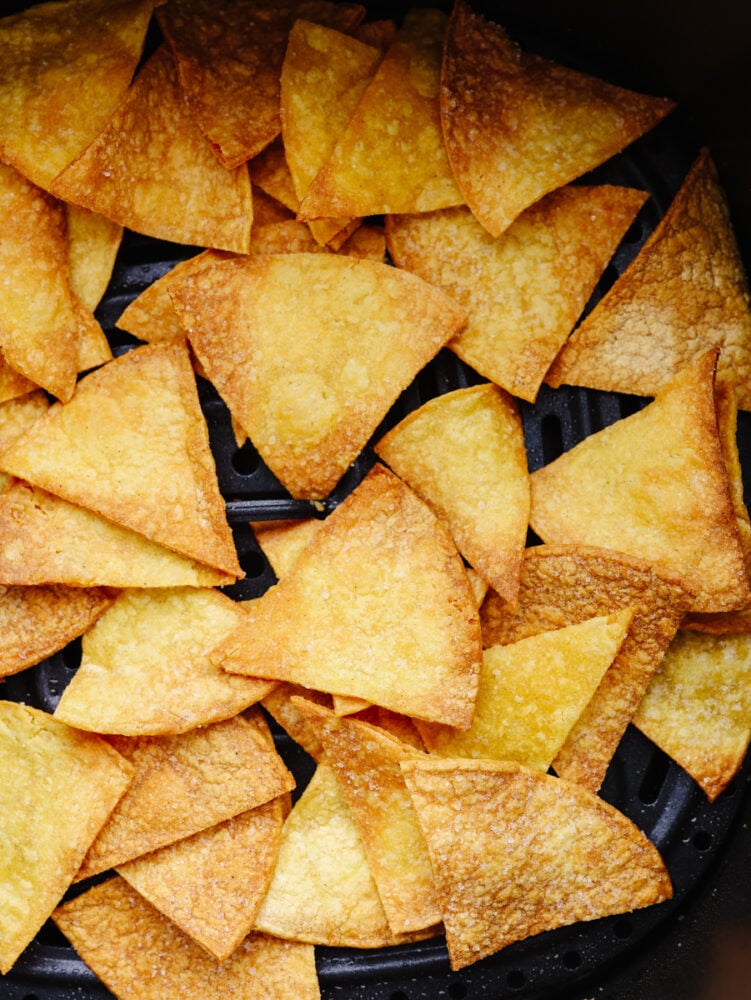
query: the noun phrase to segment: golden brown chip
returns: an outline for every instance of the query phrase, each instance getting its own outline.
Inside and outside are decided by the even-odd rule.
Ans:
[[[69,203],[66,207],[67,226],[70,243],[70,282],[72,290],[85,307],[92,311],[98,306],[109,283],[117,254],[122,241],[123,227],[107,218]]]
[[[685,365],[714,345],[721,348],[717,377],[738,386],[740,408],[751,409],[751,302],[746,275],[728,213],[726,200],[707,149],[699,155],[670,207],[635,259],[570,337],[545,378],[553,387],[565,383],[643,395],[654,395]]]
[[[654,575],[648,564],[618,552],[583,546],[543,545],[527,549],[522,565],[518,604],[512,608],[491,590],[480,611],[484,646],[515,643],[524,638],[632,607],[636,611],[627,635],[612,664],[552,764],[559,776],[578,782],[594,793],[599,789],[612,756],[684,614],[693,597],[676,582]]]
[[[258,188],[292,211],[296,213],[299,206],[299,200],[296,194],[292,177],[286,159],[283,141],[279,138],[274,141],[248,163],[248,170],[254,188]]]
[[[170,294],[193,347],[205,371],[271,470],[295,497],[318,498],[327,496],[360,452],[393,402],[419,371],[464,324],[465,314],[447,295],[413,275],[376,262],[334,254],[308,253],[249,257],[206,267],[170,288]]]
[[[634,824],[612,806],[575,784],[509,762],[437,760],[428,757],[401,765],[428,845],[442,910],[452,969],[459,969],[516,941],[547,929],[633,910],[671,898],[671,879],[656,849]]]
[[[5,358],[0,353],[0,403],[10,400],[29,393],[38,388],[33,382],[26,378],[9,365]]]
[[[298,17],[329,24],[342,30],[354,28],[364,16],[364,8],[355,4],[336,4],[320,0],[285,0],[281,2],[256,2],[252,0],[174,0],[157,11],[159,23],[174,52],[187,105],[223,165],[232,168],[250,159],[267,146],[280,132],[280,75],[290,29]]]
[[[424,751],[425,746],[413,720],[409,717],[375,705],[370,705],[357,713],[356,717],[359,721],[368,723],[394,737],[401,742],[417,750]]]
[[[27,706],[5,701],[0,702],[0,765],[4,774],[0,794],[0,842],[2,846],[2,885],[0,889],[0,973],[6,973],[49,916],[72,881],[86,851],[132,779],[133,768],[101,738],[76,731],[43,712]]]
[[[323,755],[323,749],[316,729],[303,714],[298,707],[298,700],[303,698],[326,707],[331,707],[332,699],[330,695],[289,683],[280,683],[262,701],[263,706],[274,719],[287,733],[300,746],[316,761],[320,761]]]
[[[51,189],[59,198],[95,212],[136,231],[157,238],[187,244],[244,252],[248,250],[252,220],[252,203],[249,176],[244,165],[230,172],[219,164],[185,106],[170,52],[162,45],[142,69],[130,90],[102,131],[78,158],[56,177]]]
[[[620,649],[633,617],[633,609],[628,609],[609,616],[601,616],[556,630],[539,633],[506,645],[495,645],[485,650],[476,706],[471,726],[463,733],[449,727],[417,721],[417,727],[429,751],[444,757],[465,757],[512,761],[543,771],[548,770]]]
[[[139,893],[219,961],[227,959],[252,929],[256,915],[270,883],[278,850],[284,816],[282,799],[278,798],[176,843],[119,866],[117,870]]]
[[[747,634],[717,636],[679,631],[667,652],[635,714],[634,724],[693,777],[712,802],[726,788],[740,767],[751,740],[751,636]]]
[[[257,600],[245,603],[246,621],[211,653],[212,660],[230,671],[296,682],[310,688],[364,699],[405,714],[466,728],[471,720],[480,666],[479,620],[463,563],[444,528],[422,501],[392,473],[377,465],[354,492],[332,513],[280,582]]]
[[[0,450],[4,449],[7,445],[31,426],[49,407],[50,403],[44,392],[37,390],[0,402]],[[11,479],[7,474],[0,472],[0,491],[7,486]]]
[[[648,561],[658,573],[677,578],[697,594],[692,610],[715,611],[745,608],[751,597],[718,434],[714,395],[714,373],[718,352],[710,351],[682,369],[647,407],[595,433],[531,476],[532,492],[531,526],[545,542],[589,544],[618,550]]]
[[[219,586],[235,582],[235,577],[181,556],[133,531],[115,524],[97,514],[16,480],[0,496],[0,585],[31,585],[59,583],[80,587],[108,586],[118,588],[136,587]]]
[[[294,787],[294,781],[269,739],[268,729],[259,710],[175,736],[149,737],[109,737],[109,742],[135,767],[135,775],[129,789],[90,848],[77,876],[79,880],[187,837],[273,799]]]
[[[268,195],[260,188],[253,188],[254,226],[262,226],[284,221],[294,220],[296,213],[290,210],[276,199]]]
[[[596,187],[573,185],[554,191],[526,210],[498,237],[492,237],[464,206],[417,216],[392,216],[387,219],[388,246],[395,263],[419,275],[452,295],[468,312],[468,326],[448,346],[477,371],[519,398],[534,402],[546,372],[579,317],[609,259],[647,196],[642,191],[605,185]]]
[[[521,560],[527,534],[530,506],[527,461],[521,420],[515,400],[490,382],[437,396],[413,411],[374,445],[377,453],[443,520],[463,557],[505,599],[513,604],[517,595]]]
[[[401,27],[328,159],[311,184],[300,206],[300,217],[308,220],[325,217],[351,217],[398,212],[406,213],[427,211],[464,203],[450,168],[441,132],[438,99],[441,56],[447,20],[443,12],[429,7],[408,11]]]
[[[0,48],[4,54],[0,66],[0,157],[46,190],[56,175],[81,152],[106,124],[129,85],[140,56],[155,0],[74,0],[70,2],[38,4],[19,14],[0,20]]]
[[[494,236],[500,235],[521,212],[549,192],[565,184],[610,158],[660,121],[673,108],[673,101],[635,93],[520,50],[500,25],[485,20],[463,0],[455,0],[447,34],[440,93],[442,125],[449,159],[464,200],[482,225]]]
[[[130,1000],[163,1000],[167,997],[199,997],[203,1000],[246,1000],[250,983],[254,1000],[320,1000],[313,948],[309,945],[279,940],[259,934],[251,934],[225,962],[218,962],[150,904],[123,879],[116,877],[98,885],[59,907],[53,914],[54,921],[86,963],[116,996]]]
[[[55,495],[93,511],[181,554],[238,577],[241,573],[210,451],[206,422],[199,405],[194,375],[185,344],[168,343],[141,347],[127,353],[80,380],[70,403],[55,405],[21,437],[14,440],[1,454],[0,468]]]
[[[274,876],[256,920],[257,929],[281,938],[339,947],[378,948],[426,936],[426,931],[397,935],[391,931],[371,873],[363,845],[336,775],[329,765],[319,764],[311,780],[285,822]]]
[[[207,658],[219,635],[233,630],[240,614],[236,603],[216,590],[190,588],[166,588],[160,591],[125,591],[83,639],[81,664],[55,708],[55,717],[83,730],[132,736],[180,733],[231,717],[260,700],[274,687],[272,682],[230,676],[210,664]]]

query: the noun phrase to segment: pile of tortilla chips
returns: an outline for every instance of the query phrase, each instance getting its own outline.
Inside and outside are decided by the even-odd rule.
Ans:
[[[736,440],[737,407],[751,408],[751,316],[748,288],[715,168],[703,150],[659,225],[607,293],[579,320],[648,193],[578,180],[661,122],[673,102],[626,90],[529,53],[466,3],[406,11],[402,22],[374,20],[360,4],[312,0],[63,0],[0,19],[0,271],[0,679],[31,667],[80,637],[81,662],[52,713],[0,699],[0,973],[6,974],[49,917],[119,1000],[246,997],[316,1000],[316,945],[371,949],[444,935],[454,971],[539,932],[655,904],[673,895],[669,870],[646,834],[598,793],[625,731],[632,722],[715,799],[734,778],[751,742],[751,531]],[[326,517],[252,524],[278,583],[246,602],[221,591],[244,576],[196,377],[210,380],[229,412],[239,449],[247,438],[287,495],[318,511],[364,455],[368,471]],[[545,384],[569,383],[652,398],[530,474],[521,413]],[[140,343],[115,357],[94,312],[108,285],[124,228],[197,251],[134,297],[117,322]],[[418,376],[445,347],[465,364],[463,384],[421,393]],[[312,758],[314,775],[292,803],[295,782],[271,732],[284,733]]]

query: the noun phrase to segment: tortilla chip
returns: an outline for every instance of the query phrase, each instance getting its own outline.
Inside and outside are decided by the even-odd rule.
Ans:
[[[170,343],[140,347],[123,355],[81,380],[69,404],[53,406],[33,427],[4,450],[0,458],[0,467],[32,484],[97,513],[181,554],[236,576],[242,575],[218,486],[214,461],[209,445],[206,422],[199,405],[194,375],[185,344]]]
[[[169,588],[159,591],[127,591],[119,596],[114,605],[83,638],[81,665],[63,693],[54,716],[83,730],[132,736],[182,733],[235,715],[270,693],[274,682],[232,677],[209,664],[208,654],[216,643],[216,636],[233,631],[240,614],[236,603],[216,590],[189,588]]]
[[[282,800],[278,798],[160,850],[118,866],[118,872],[146,899],[219,961],[227,959],[252,929],[258,910],[269,886],[276,860],[284,817]]]
[[[597,792],[619,743],[693,596],[676,582],[654,575],[648,564],[617,552],[583,546],[559,546],[541,545],[526,550],[522,566],[518,604],[512,608],[491,590],[480,610],[484,645],[488,647],[518,642],[528,637],[626,609],[634,609],[635,613],[629,631],[613,662],[552,763],[557,774]]]
[[[296,212],[299,206],[299,200],[295,192],[293,180],[286,160],[285,149],[282,141],[279,137],[248,163],[248,170],[253,186],[259,188],[292,211]]]
[[[0,450],[2,450],[27,429],[49,408],[50,403],[44,392],[37,390],[5,401],[0,403]],[[0,472],[0,493],[12,479],[7,474]]]
[[[300,708],[317,728],[325,750],[327,764],[332,767],[340,782],[360,836],[389,925],[395,934],[433,927],[441,921],[441,914],[433,884],[432,871],[425,843],[398,762],[422,755],[376,727],[358,720],[340,719],[330,711],[301,701]]]
[[[401,765],[427,842],[443,915],[452,970],[462,968],[516,941],[552,928],[632,910],[671,898],[671,879],[656,849],[634,824],[612,806],[577,785],[512,763],[489,761],[436,760],[428,757]]]
[[[324,522],[316,518],[304,518],[306,519],[269,522],[256,522],[253,527],[255,537],[278,579],[285,575],[292,566],[301,552],[322,527]]]
[[[115,524],[96,514],[16,480],[0,496],[0,585],[32,585],[60,583],[78,587],[108,586],[118,588],[134,587],[217,586],[235,582],[235,577],[183,557],[133,531]]]
[[[300,205],[300,217],[306,220],[319,218],[364,216],[398,212],[407,213],[428,211],[464,203],[448,162],[441,131],[438,100],[441,60],[447,17],[441,10],[423,8],[407,11],[403,23],[327,161],[311,184]]]
[[[468,730],[460,732],[448,727],[417,721],[418,729],[429,751],[444,757],[465,757],[512,761],[543,771],[548,770],[621,647],[633,617],[633,609],[628,609],[609,616],[601,616],[557,630],[539,633],[511,644],[492,646],[484,651],[483,664],[474,717]]]
[[[308,719],[300,710],[298,702],[301,698],[331,708],[332,700],[330,695],[297,685],[286,683],[279,683],[271,693],[265,696],[262,703],[264,708],[295,742],[316,761],[321,761],[323,754],[323,749],[316,727],[311,725]]]
[[[257,929],[281,938],[339,947],[378,948],[426,936],[425,932],[397,936],[390,930],[369,866],[363,845],[333,767],[319,763],[311,780],[285,822],[274,875],[256,920]]]
[[[249,714],[174,736],[132,738],[116,736],[109,737],[109,743],[134,765],[135,773],[131,786],[90,848],[77,875],[78,881],[182,839],[271,800],[294,787],[294,780],[269,740],[268,729],[259,709]]]
[[[107,218],[69,203],[66,207],[67,226],[70,245],[70,284],[74,293],[87,309],[93,311],[99,304],[109,284],[118,250],[122,241],[123,227]]]
[[[296,213],[290,210],[276,199],[269,195],[259,188],[253,188],[254,226],[264,226],[278,222],[294,220]]]
[[[676,578],[697,595],[692,608],[698,611],[734,610],[748,605],[751,597],[718,434],[714,395],[714,372],[718,353],[712,350],[687,366],[643,409],[591,435],[556,460],[532,474],[532,529],[546,542],[589,544],[619,550],[648,561],[656,572]]]
[[[339,252],[346,255],[370,259],[377,262],[384,263],[386,259],[386,241],[384,228],[376,225],[361,225],[337,248]],[[333,242],[329,245],[334,247]]]
[[[446,295],[415,276],[369,260],[319,253],[251,257],[205,267],[169,290],[194,349],[207,374],[272,471],[295,498],[319,498],[328,495],[367,442],[401,391],[465,322],[464,312]]]
[[[45,922],[69,886],[88,847],[129,784],[134,769],[98,736],[77,732],[43,712],[24,705],[4,701],[0,703],[0,760],[4,777],[0,794],[0,841],[3,845],[0,917],[0,973],[5,974]]]
[[[316,1000],[320,998],[313,949],[310,945],[281,941],[258,934],[250,935],[225,962],[217,962],[121,878],[116,877],[98,885],[59,907],[53,914],[54,921],[89,967],[117,996],[131,1000],[162,1000],[166,997],[199,997],[203,1000],[221,1000],[248,995],[249,982],[256,1000]]]
[[[4,637],[0,650],[0,677],[10,675],[37,663],[61,649],[92,626],[113,602],[113,595],[102,589],[83,589],[58,586],[42,587],[0,586],[0,633]]]
[[[418,216],[392,216],[387,219],[388,247],[396,264],[416,273],[453,296],[468,311],[468,326],[448,346],[482,375],[519,397],[533,403],[549,367],[579,317],[600,276],[647,195],[637,190],[604,185],[596,187],[573,185],[554,191],[526,210],[498,237],[492,237],[464,206]]]
[[[0,403],[20,397],[33,391],[38,388],[33,382],[26,378],[10,366],[0,352]]]
[[[375,705],[370,705],[355,715],[357,720],[368,724],[381,730],[405,744],[417,750],[425,751],[425,745],[418,731],[414,721],[409,717]]]
[[[751,410],[751,299],[744,268],[714,164],[707,150],[702,151],[668,210],[635,259],[574,332],[545,378],[553,386],[567,383],[642,395],[655,395],[682,368],[713,345],[721,348],[717,379],[730,381],[739,390],[739,406]]]
[[[449,160],[464,200],[483,227],[494,236],[500,235],[522,211],[553,190],[577,178],[609,158],[656,125],[674,107],[673,101],[632,92],[518,49],[500,25],[485,20],[463,0],[455,0],[447,34],[440,93],[442,125]]]
[[[751,739],[751,634],[715,636],[681,631],[675,637],[637,710],[634,721],[641,731],[690,774],[702,788],[710,801],[714,801],[735,776],[743,760]]]
[[[463,557],[511,604],[517,596],[521,560],[526,540],[530,506],[527,461],[521,420],[515,400],[490,382],[437,396],[413,411],[374,445],[377,454],[430,506],[447,527]]]
[[[320,0],[286,0],[282,3],[247,0],[180,0],[161,7],[156,15],[175,56],[187,105],[221,163],[227,168],[233,168],[255,156],[280,133],[280,74],[290,30],[297,16],[330,24],[343,30],[356,27],[364,15],[364,8],[355,4],[336,4]]]
[[[129,85],[140,57],[155,0],[69,0],[65,2],[36,5],[14,16],[0,19],[0,48],[4,54],[0,68],[0,159],[13,165],[36,184],[48,190],[53,178],[87,146],[106,124]]]
[[[218,163],[185,106],[177,80],[177,72],[168,50],[162,45],[150,59],[105,127],[80,156],[56,177],[51,189],[59,198],[95,212],[142,234],[174,242],[244,252],[248,250],[252,220],[251,184],[244,166],[229,172]]]
[[[480,667],[479,619],[462,561],[445,530],[426,505],[408,487],[382,466],[376,466],[356,489],[332,513],[280,582],[256,600],[245,604],[246,621],[214,649],[211,659],[230,671],[295,682],[317,690],[357,697],[412,716],[466,728],[471,720]]]

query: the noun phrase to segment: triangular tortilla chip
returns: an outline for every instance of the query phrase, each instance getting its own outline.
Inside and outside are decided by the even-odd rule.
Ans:
[[[255,998],[267,1000],[320,1000],[313,947],[309,945],[279,940],[259,934],[250,935],[225,962],[218,962],[149,903],[122,878],[116,877],[100,884],[59,907],[53,914],[54,921],[86,963],[116,996],[152,1000],[163,1000],[167,997],[196,998],[203,1000],[226,1000],[230,997],[248,996],[248,984],[252,983]],[[263,984],[260,992],[256,984]]]
[[[31,426],[49,407],[50,403],[44,391],[38,390],[0,402],[0,451]],[[0,472],[0,492],[11,481],[11,477],[4,473]]]
[[[278,579],[287,573],[301,552],[323,526],[324,522],[316,518],[303,518],[305,519],[271,522],[258,522],[253,525],[254,535]]]
[[[289,683],[280,683],[262,701],[263,706],[273,718],[298,745],[317,762],[323,758],[323,748],[316,728],[300,710],[298,703],[301,698],[331,708],[333,698],[327,694]]]
[[[219,961],[226,961],[252,929],[256,915],[269,886],[278,850],[284,816],[282,798],[272,801],[176,843],[119,866],[117,870],[137,891]]]
[[[294,780],[275,750],[260,709],[248,714],[174,736],[132,738],[113,736],[108,741],[136,768],[132,784],[91,846],[77,875],[79,880],[182,839],[271,800],[293,788]]]
[[[4,53],[0,67],[0,157],[46,190],[56,175],[82,151],[106,123],[129,86],[141,53],[155,0],[68,0],[60,3],[47,3],[31,6],[25,12],[0,20],[0,49]]]
[[[0,702],[0,764],[4,775],[0,792],[0,840],[3,857],[3,878],[0,911],[0,973],[5,974],[45,922],[69,886],[89,846],[126,789],[133,775],[133,767],[99,737],[76,731],[39,710],[11,702]]]
[[[577,785],[512,763],[422,759],[401,765],[428,845],[442,908],[451,965],[457,970],[525,937],[568,924],[632,910],[671,898],[671,879],[655,847],[633,823],[612,806]]]
[[[95,213],[71,204],[66,204],[66,213],[69,241],[70,273],[69,277],[72,291],[86,308],[92,311],[98,306],[109,284],[117,254],[122,241],[123,229],[121,225]]]
[[[633,617],[633,610],[629,609],[609,616],[601,616],[556,630],[543,632],[507,645],[495,645],[485,650],[475,713],[470,728],[461,733],[451,728],[417,721],[418,729],[429,751],[444,757],[466,757],[513,761],[546,772],[619,651]]]
[[[0,353],[0,402],[4,402],[29,393],[38,388],[32,381],[26,378],[10,366],[4,357]]]
[[[431,8],[408,10],[403,24],[366,90],[329,158],[311,184],[300,205],[300,217],[307,220],[325,217],[352,217],[397,212],[409,213],[433,210],[463,203],[463,199],[455,183],[443,143],[438,102],[441,56],[447,20],[444,12]]]
[[[222,632],[230,633],[236,625],[240,614],[236,603],[216,590],[191,588],[169,589],[158,591],[128,591],[119,596],[115,604],[83,638],[81,664],[62,695],[54,716],[82,730],[134,736],[179,733],[231,717],[263,698],[273,687],[273,683],[231,676],[209,664],[208,655]]]
[[[0,585],[0,633],[3,637],[0,653],[0,677],[10,675],[39,662],[65,646],[92,626],[113,602],[113,595],[102,589],[84,589],[59,586],[8,587]]]
[[[252,217],[250,181],[245,166],[229,171],[220,165],[185,107],[174,64],[168,49],[162,45],[143,68],[130,90],[99,135],[50,185],[57,197],[96,212],[139,233],[165,240],[241,252],[248,250]]]
[[[531,476],[532,504],[530,524],[545,542],[588,544],[619,550],[648,561],[658,573],[677,578],[697,595],[692,609],[703,611],[733,610],[747,605],[751,596],[718,434],[714,394],[714,373],[718,352],[712,350],[681,370],[647,407],[595,433]]]
[[[364,16],[364,7],[354,4],[336,4],[322,0],[285,0],[281,2],[246,0],[178,0],[159,9],[157,15],[161,27],[174,52],[187,105],[223,165],[231,169],[253,157],[280,133],[280,74],[290,30],[297,16],[330,24],[343,30],[354,28]]]
[[[681,631],[674,639],[635,714],[634,724],[693,777],[712,802],[726,788],[740,767],[751,741],[751,634],[713,636]]]
[[[360,452],[394,401],[419,371],[464,324],[465,314],[448,296],[414,276],[376,262],[332,254],[262,255],[219,264],[201,270],[169,290],[175,306],[205,371],[270,468],[294,497],[314,498],[327,496]]]
[[[576,329],[553,364],[545,380],[554,387],[564,383],[642,395],[654,395],[686,364],[713,345],[721,348],[717,377],[738,387],[740,408],[751,409],[751,299],[744,267],[730,221],[727,204],[708,151],[702,151],[663,218],[628,268]]]
[[[658,123],[674,106],[671,100],[637,94],[518,49],[500,25],[485,20],[463,0],[456,0],[449,24],[444,57],[440,97],[443,131],[449,159],[462,195],[479,222],[494,236],[499,236],[522,211],[549,192],[577,178],[614,155]]]
[[[31,585],[59,583],[80,587],[105,586],[120,588],[138,587],[219,586],[235,582],[235,577],[181,556],[133,531],[115,524],[96,514],[19,481],[14,481],[0,496],[0,585]]]
[[[93,511],[181,554],[239,577],[241,572],[217,481],[214,460],[210,450],[206,422],[199,405],[195,380],[185,344],[171,343],[140,347],[124,354],[81,380],[70,403],[54,405],[33,427],[2,452],[0,468],[62,498]]]
[[[542,545],[527,549],[522,565],[518,604],[512,608],[491,590],[480,609],[484,646],[515,643],[525,638],[624,609],[634,608],[635,614],[623,644],[553,762],[557,774],[597,792],[614,753],[651,678],[694,596],[676,582],[655,575],[646,563],[618,552],[583,546],[560,546]]]
[[[526,539],[530,506],[527,463],[521,419],[514,399],[490,382],[437,396],[412,412],[375,444],[376,454],[424,500],[445,523],[463,557],[507,600],[513,604],[517,594],[521,561]]]
[[[339,947],[378,948],[426,936],[426,932],[396,935],[391,931],[373,879],[363,845],[332,766],[319,764],[311,780],[285,822],[274,876],[256,920],[257,929],[281,938]]]
[[[400,762],[422,755],[376,727],[360,720],[340,719],[333,712],[296,698],[301,711],[318,730],[326,755],[326,763],[334,769],[359,832],[389,925],[396,934],[432,927],[440,922],[441,915],[433,884],[432,871],[425,843],[399,766]]]
[[[465,207],[412,216],[392,216],[387,219],[388,246],[394,262],[442,288],[467,310],[468,326],[448,346],[477,371],[516,396],[533,403],[548,368],[579,317],[600,276],[647,195],[637,190],[604,185],[595,187],[571,185],[552,192],[525,211],[497,238],[492,237]]]
[[[382,466],[376,466],[353,493],[332,513],[280,582],[257,600],[245,603],[246,621],[210,655],[225,670],[290,681],[318,690],[357,697],[406,714],[465,728],[471,720],[480,666],[479,620],[463,564],[444,527],[408,487]]]

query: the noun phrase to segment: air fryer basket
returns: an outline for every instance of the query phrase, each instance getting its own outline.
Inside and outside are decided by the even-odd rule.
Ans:
[[[661,851],[674,882],[674,900],[633,913],[567,927],[530,938],[457,973],[451,973],[442,939],[375,951],[317,948],[317,960],[323,1000],[414,1000],[542,997],[634,1000],[620,971],[637,959],[648,962],[652,950],[662,962],[661,940],[676,948],[676,926],[696,924],[695,913],[713,891],[713,878],[728,851],[748,859],[743,839],[746,817],[751,815],[746,791],[751,775],[748,760],[730,787],[712,805],[687,775],[633,727],[628,729],[612,763],[600,793],[639,825]],[[276,580],[247,523],[254,520],[325,515],[359,483],[375,459],[368,445],[320,510],[305,501],[292,500],[248,443],[238,450],[226,408],[211,385],[199,379],[199,394],[209,427],[221,487],[246,578],[227,591],[243,599],[261,594]],[[670,202],[699,149],[679,137],[668,121],[582,180],[630,185],[651,194],[598,285],[590,307],[627,266]],[[565,387],[554,391],[544,386],[535,405],[520,403],[531,471],[545,464],[587,435],[635,411],[647,401],[636,397]],[[112,996],[79,959],[50,921],[0,984],[2,1000],[97,1000]],[[126,233],[108,292],[97,314],[117,354],[138,343],[114,325],[125,306],[154,280],[196,250]],[[0,695],[52,711],[81,658],[78,641],[47,660],[0,683]],[[445,349],[402,395],[375,434],[374,441],[405,414],[435,395],[479,381],[480,377]],[[303,786],[312,771],[312,762],[272,723],[280,751]],[[739,443],[744,473],[751,471],[751,420],[740,414]],[[736,909],[733,879],[723,881],[728,911]],[[667,991],[649,995],[666,1000],[674,995]]]

